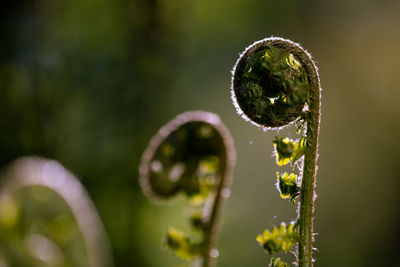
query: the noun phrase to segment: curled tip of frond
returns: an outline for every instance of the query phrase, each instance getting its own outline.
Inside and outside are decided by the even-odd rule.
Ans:
[[[233,140],[228,130],[217,115],[213,113],[201,111],[183,112],[164,126],[160,128],[159,132],[153,137],[143,155],[141,164],[139,168],[140,176],[140,184],[143,191],[147,196],[154,200],[160,200],[169,198],[180,192],[185,193],[193,204],[201,204],[206,198],[209,193],[223,183],[224,187],[229,185],[230,172],[233,166],[235,159],[235,152]]]
[[[50,196],[57,196],[56,199],[62,199],[64,205],[70,210],[83,237],[88,254],[88,266],[112,266],[111,253],[108,240],[101,221],[98,215],[95,207],[85,189],[77,178],[57,161],[35,156],[20,157],[10,164],[0,176],[1,183],[0,188],[0,224],[6,222],[18,225],[19,216],[11,216],[12,222],[10,220],[10,214],[4,214],[5,206],[13,205],[15,209],[24,209],[24,204],[17,201],[15,196],[22,193],[24,189],[35,188],[43,188],[44,192],[52,192]],[[36,219],[43,223],[43,218],[38,219],[31,209],[31,223],[37,223]],[[41,202],[44,206],[39,208],[43,210],[47,207],[45,202]],[[49,200],[53,206],[54,199],[50,198]],[[36,235],[41,236],[40,230]],[[63,210],[56,210],[62,214]]]
[[[231,92],[232,101],[238,112],[246,121],[250,121],[253,124],[264,129],[281,128],[293,123],[297,119],[301,117],[304,107],[308,100],[310,90],[319,84],[318,76],[316,72],[316,68],[309,54],[299,45],[289,40],[275,37],[271,37],[258,41],[246,48],[237,61],[232,71]]]

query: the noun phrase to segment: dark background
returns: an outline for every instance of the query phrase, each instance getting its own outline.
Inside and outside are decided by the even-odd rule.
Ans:
[[[218,113],[229,128],[235,140],[238,156],[231,197],[225,210],[219,246],[220,252],[219,266],[266,266],[268,259],[255,240],[257,233],[296,217],[295,207],[280,198],[274,186],[276,168],[272,154],[273,132],[264,133],[237,116],[230,100],[230,72],[240,52],[253,41],[272,36],[284,37],[300,43],[313,55],[319,68],[323,90],[320,153],[315,219],[316,243],[316,266],[393,266],[399,263],[399,185],[400,85],[400,1],[358,0],[360,1],[232,0],[84,0],[76,1],[26,0],[1,2],[0,11],[0,169],[19,156],[34,154],[57,160],[78,176],[89,192],[103,221],[112,245],[116,265],[149,267],[174,266],[179,262],[161,248],[160,241],[167,226],[184,226],[180,201],[159,208],[143,197],[137,182],[141,153],[158,128],[179,113],[188,110],[205,110]]]

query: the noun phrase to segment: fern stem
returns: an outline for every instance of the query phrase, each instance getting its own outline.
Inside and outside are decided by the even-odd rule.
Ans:
[[[307,124],[306,141],[306,146],[304,158],[303,172],[303,176],[300,196],[300,200],[299,221],[298,219],[300,241],[299,242],[299,267],[313,267],[312,251],[313,235],[313,221],[314,203],[316,196],[315,192],[317,168],[320,120],[320,105],[321,107],[320,98],[321,90],[318,72],[314,62],[309,54],[303,50],[304,51],[300,51],[303,55],[302,61],[307,67],[307,71],[310,78],[311,88],[309,102],[309,111],[306,120]],[[308,60],[303,60],[305,56]]]
[[[202,267],[214,267],[216,264],[216,259],[218,255],[217,245],[219,228],[221,213],[225,200],[227,196],[224,196],[223,190],[227,189],[231,179],[230,167],[227,168],[226,163],[230,164],[231,163],[224,158],[225,165],[222,169],[221,173],[221,177],[222,181],[219,185],[219,187],[216,191],[216,193],[210,217],[206,234],[205,239],[204,249],[202,255],[203,262]]]
[[[317,169],[318,147],[319,128],[320,120],[320,111],[319,86],[317,90],[313,90],[310,99],[310,115],[307,121],[307,134],[305,156],[304,160],[303,175],[300,197],[299,228],[299,234],[300,238],[299,245],[299,267],[309,267],[313,266],[312,253],[313,231],[313,218],[315,194],[316,177]]]
[[[229,135],[229,130],[221,123],[216,126],[223,137],[223,141],[226,148],[222,156],[221,161],[222,165],[219,172],[221,180],[216,191],[214,200],[212,204],[212,210],[209,219],[204,241],[205,241],[204,248],[202,255],[203,262],[202,267],[212,267],[216,266],[216,260],[218,256],[218,252],[217,247],[219,228],[221,215],[223,206],[230,193],[229,189],[232,179],[232,172],[236,156],[232,137]]]
[[[313,235],[313,221],[314,203],[316,196],[315,192],[318,154],[318,145],[320,122],[320,99],[321,89],[318,70],[310,54],[300,46],[290,41],[277,39],[276,45],[286,48],[290,48],[294,56],[299,59],[304,66],[308,75],[311,88],[308,103],[309,110],[306,117],[307,126],[306,137],[306,145],[304,159],[302,184],[300,194],[300,204],[298,224],[299,230],[299,251],[298,253],[299,267],[313,267],[312,249]]]

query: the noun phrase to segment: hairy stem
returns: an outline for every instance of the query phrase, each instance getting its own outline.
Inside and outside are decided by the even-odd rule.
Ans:
[[[300,238],[299,245],[299,267],[312,267],[313,265],[312,253],[313,233],[313,223],[314,201],[316,196],[315,191],[317,167],[318,151],[319,126],[320,124],[320,87],[318,74],[315,65],[307,64],[308,68],[312,70],[311,77],[312,89],[310,93],[309,108],[310,109],[306,120],[307,124],[306,143],[303,171],[303,176],[300,196],[299,229],[299,234]]]

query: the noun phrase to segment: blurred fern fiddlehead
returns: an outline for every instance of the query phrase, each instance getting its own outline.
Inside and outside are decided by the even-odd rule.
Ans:
[[[85,189],[76,177],[56,161],[38,157],[23,157],[14,161],[0,176],[0,266],[53,267],[83,266],[94,267],[113,267],[111,249],[101,221],[94,206]]]
[[[166,247],[171,250],[178,256],[190,262],[197,259],[203,267],[214,267],[219,252],[216,247],[219,223],[223,201],[230,195],[229,187],[231,180],[231,174],[234,162],[235,152],[232,138],[228,130],[216,114],[206,112],[196,111],[181,114],[160,129],[158,133],[153,137],[143,155],[140,167],[140,184],[145,194],[152,199],[159,200],[169,199],[181,193],[187,197],[192,210],[190,217],[191,228],[202,236],[196,240],[179,230],[173,228],[169,229],[164,240]]]
[[[288,225],[283,223],[279,228],[275,228],[271,231],[267,230],[257,237],[257,241],[271,254],[279,252],[287,252],[291,250],[294,244],[298,244],[298,266],[303,267],[311,267],[313,263],[312,255],[313,229],[313,218],[318,151],[318,141],[320,118],[320,83],[317,68],[309,53],[297,44],[285,39],[272,37],[256,42],[247,48],[240,56],[233,70],[232,84],[231,89],[233,102],[239,113],[244,119],[265,130],[272,129],[278,129],[295,124],[297,128],[297,133],[302,135],[300,139],[278,138],[273,142],[278,166],[291,164],[293,170],[297,166],[300,170],[300,175],[284,173],[277,173],[277,186],[282,198],[287,198],[294,202],[299,201],[298,217],[296,222],[292,222]],[[278,258],[272,258],[270,266],[289,266]]]

